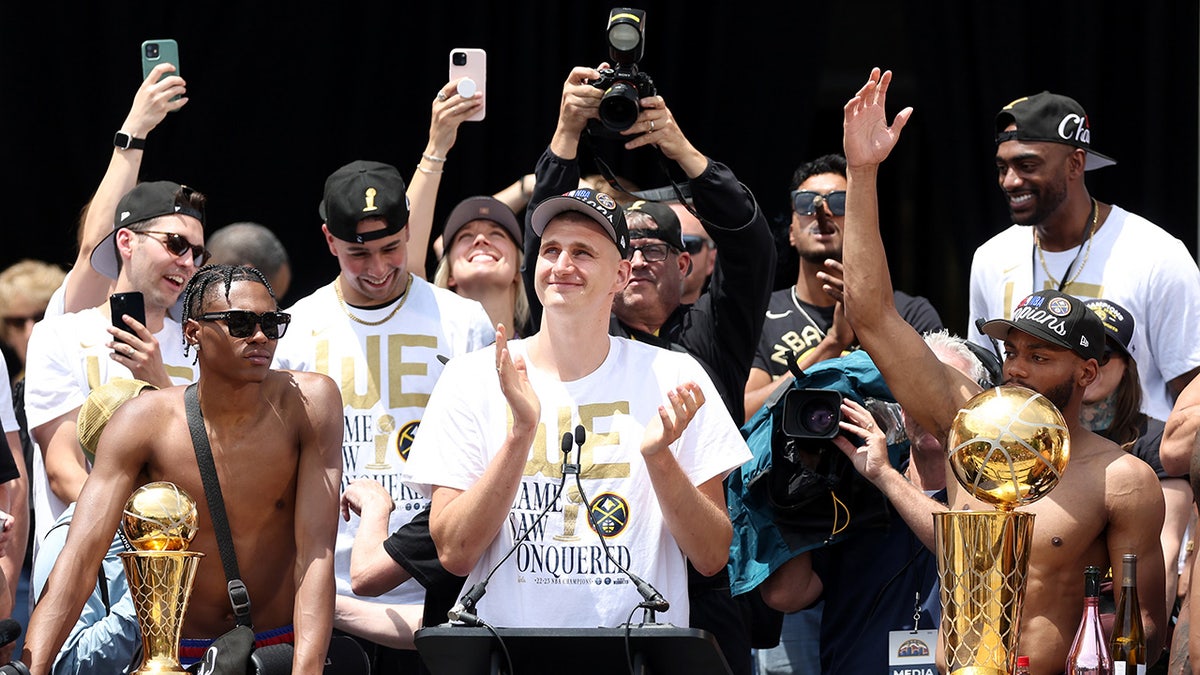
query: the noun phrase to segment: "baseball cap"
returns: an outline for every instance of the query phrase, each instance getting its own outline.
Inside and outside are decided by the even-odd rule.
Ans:
[[[567,211],[574,211],[584,214],[596,222],[611,238],[623,258],[628,257],[629,243],[629,235],[623,210],[611,196],[606,193],[587,188],[580,188],[566,192],[562,195],[548,198],[537,205],[531,216],[531,225],[535,234],[540,237],[551,219],[555,216]]]
[[[680,251],[685,250],[680,221],[675,213],[668,205],[657,202],[642,200],[638,200],[626,208],[626,212],[642,212],[654,219],[658,230],[636,229],[631,233],[631,237],[636,238],[646,237],[659,239]]]
[[[454,208],[448,217],[443,230],[443,239],[448,247],[455,235],[464,225],[475,220],[487,220],[502,226],[509,234],[519,248],[523,242],[523,233],[522,228],[511,208],[504,203],[490,196],[475,196],[463,200]]]
[[[141,182],[122,197],[116,208],[113,229],[93,250],[90,257],[90,263],[95,270],[109,278],[116,279],[120,269],[115,242],[115,234],[119,229],[167,215],[178,214],[192,216],[204,226],[205,218],[204,210],[197,210],[185,201],[181,203],[176,197],[182,191],[191,191],[188,187],[169,181]]]
[[[372,161],[358,160],[337,169],[326,180],[319,212],[329,231],[335,238],[356,243],[362,243],[392,235],[402,230],[408,224],[409,208],[405,182],[396,168],[390,165]],[[357,225],[362,219],[376,217],[385,219],[386,228],[363,234],[357,234]]]
[[[1072,98],[1044,91],[1038,94],[1017,99],[1002,108],[996,116],[996,144],[1011,140],[1061,143],[1087,151],[1085,171],[1116,164],[1115,160],[1092,149],[1089,119],[1081,105]],[[1005,131],[1010,124],[1016,124],[1016,130]]]
[[[101,436],[110,418],[121,405],[145,391],[159,389],[154,385],[138,379],[122,378],[114,378],[108,382],[91,390],[82,405],[77,416],[77,438],[89,462],[94,462],[96,450]]]
[[[1112,341],[1127,357],[1132,358],[1132,350],[1131,343],[1135,327],[1134,317],[1125,308],[1110,300],[1102,299],[1094,299],[1086,302],[1086,307],[1091,310],[1099,317],[1107,335]]]
[[[1012,320],[996,319],[982,323],[981,332],[1003,342],[1011,328],[1016,329],[1055,345],[1068,349],[1084,359],[1100,359],[1103,355],[1105,340],[1105,330],[1098,316],[1079,299],[1056,290],[1049,289],[1033,293],[1022,300],[1013,312]]]

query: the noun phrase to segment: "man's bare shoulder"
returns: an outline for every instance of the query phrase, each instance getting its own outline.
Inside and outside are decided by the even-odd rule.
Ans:
[[[341,396],[335,381],[327,375],[311,371],[289,370],[272,370],[269,376],[271,382],[282,387],[284,391],[289,391],[302,396],[327,396],[331,393]]]

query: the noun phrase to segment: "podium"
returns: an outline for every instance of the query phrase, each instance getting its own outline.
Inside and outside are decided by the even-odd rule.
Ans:
[[[420,629],[414,634],[417,651],[432,675],[508,675],[509,662],[517,675],[555,674],[569,671],[574,675],[609,675],[629,673],[632,659],[634,675],[730,675],[730,670],[713,636],[704,630],[666,625],[636,625],[629,627],[597,628],[495,628],[495,633],[486,628],[444,624]]]

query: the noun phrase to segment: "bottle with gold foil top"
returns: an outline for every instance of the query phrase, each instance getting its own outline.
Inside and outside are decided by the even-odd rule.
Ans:
[[[1113,661],[1108,650],[1099,612],[1100,578],[1100,568],[1089,565],[1084,571],[1085,581],[1085,598],[1084,609],[1080,624],[1067,657],[1065,667],[1067,675],[1113,675]]]
[[[1115,675],[1146,675],[1146,644],[1136,585],[1137,573],[1137,554],[1124,554],[1122,564],[1121,587],[1109,647],[1113,659]]]

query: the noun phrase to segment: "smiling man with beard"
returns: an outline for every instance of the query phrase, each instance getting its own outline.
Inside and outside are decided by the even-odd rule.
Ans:
[[[1114,204],[1101,203],[1089,194],[1084,182],[1084,172],[1116,163],[1092,149],[1090,119],[1078,102],[1065,96],[1043,92],[1016,100],[1002,108],[995,119],[997,149],[995,159],[999,182],[1014,224],[976,249],[970,273],[970,338],[985,347],[998,348],[975,325],[980,318],[1011,317],[1017,302],[1034,291],[1052,288],[1084,299],[1104,298],[1128,308],[1144,328],[1136,333],[1131,344],[1143,390],[1143,413],[1165,420],[1176,397],[1200,369],[1200,344],[1191,338],[1189,328],[1200,323],[1200,270],[1182,242],[1158,226]]]
[[[1157,477],[1147,464],[1080,423],[1085,389],[1096,380],[1105,345],[1105,330],[1098,317],[1079,298],[1051,289],[1026,295],[1009,316],[981,323],[981,331],[1004,345],[1003,382],[1027,387],[1049,398],[1060,409],[1070,435],[1070,461],[1056,486],[1044,498],[1016,510],[1035,514],[1019,635],[1022,653],[1029,656],[1036,675],[1062,672],[1082,601],[1078,572],[1091,564],[1106,569],[1128,552],[1146,561],[1163,559],[1159,538],[1165,508]],[[844,143],[848,166],[845,254],[846,266],[845,299],[854,330],[905,413],[944,442],[959,411],[980,389],[979,385],[940,360],[897,314],[892,300],[887,257],[880,231],[877,188],[880,165],[893,150],[914,109],[902,109],[889,126],[885,114],[886,94],[892,75],[877,68],[844,109]],[[1147,663],[1157,662],[1167,631],[1163,566],[1138,565],[1138,585],[1147,646]],[[991,510],[956,481],[947,483],[949,509]]]

